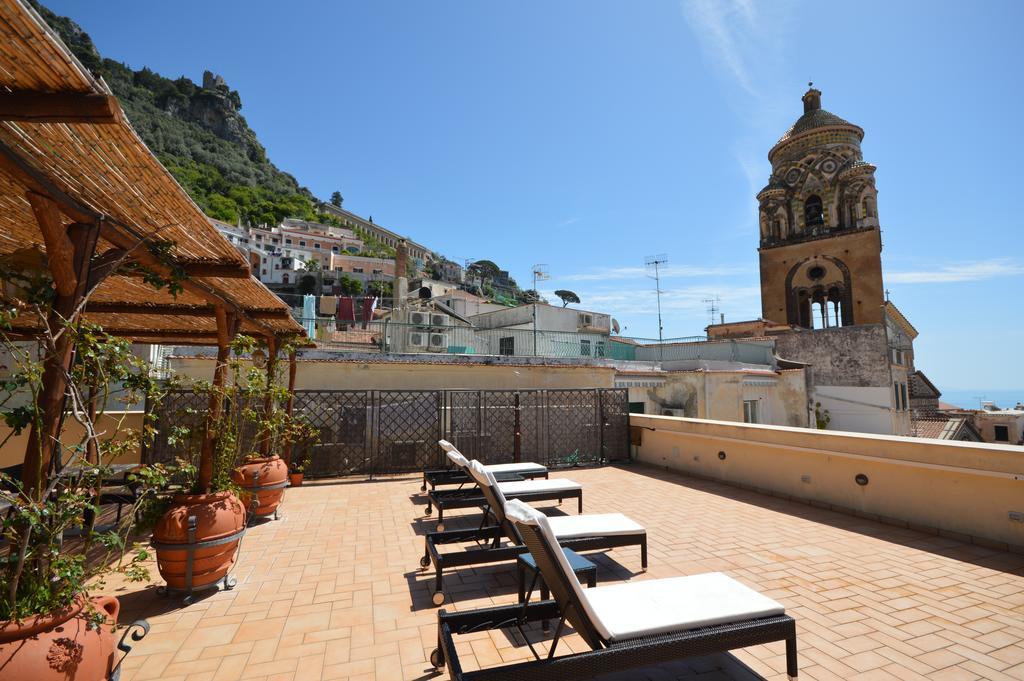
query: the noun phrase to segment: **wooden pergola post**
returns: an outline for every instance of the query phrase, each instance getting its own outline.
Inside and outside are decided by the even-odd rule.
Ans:
[[[42,387],[35,406],[40,417],[33,422],[28,440],[23,471],[24,491],[31,498],[40,499],[60,438],[60,428],[74,348],[71,335],[65,325],[79,310],[87,289],[90,262],[94,253],[99,233],[99,223],[75,223],[65,228],[58,204],[49,197],[30,191],[27,196],[45,242],[49,267],[56,291],[46,322],[49,337],[55,339],[52,348],[48,348],[43,363]]]
[[[293,413],[297,367],[296,354],[296,350],[292,349],[289,353],[289,369],[288,392],[288,397],[285,408],[285,412],[290,420]],[[290,439],[285,444],[284,451],[282,455],[286,463],[290,468],[291,463],[293,444]]]
[[[278,339],[272,335],[266,336],[267,352],[266,375],[267,387],[264,403],[264,419],[270,419],[274,409],[274,399],[271,391],[276,377],[278,354]],[[266,457],[271,454],[270,449],[272,437],[271,430],[268,426],[264,431],[260,447],[261,456]]]
[[[214,426],[220,419],[223,409],[223,397],[219,391],[225,385],[228,369],[230,345],[238,331],[238,320],[235,314],[219,304],[215,309],[217,328],[218,349],[216,363],[208,408],[205,434],[202,446],[198,478],[198,486],[203,494],[209,493],[212,484],[213,472],[213,462],[216,440]]]

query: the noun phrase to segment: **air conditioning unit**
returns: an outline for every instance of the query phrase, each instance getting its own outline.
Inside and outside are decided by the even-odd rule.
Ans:
[[[410,312],[409,319],[410,324],[415,326],[426,327],[430,325],[430,314],[426,312],[412,311],[414,312]]]
[[[408,348],[427,348],[428,346],[430,333],[417,331],[411,331],[408,336]]]
[[[578,326],[581,328],[589,328],[593,326],[594,320],[592,314],[584,313],[579,313],[578,318]]]
[[[433,327],[443,327],[449,325],[449,320],[448,315],[440,313],[431,313],[430,316],[430,325]]]
[[[449,344],[448,341],[448,335],[443,333],[431,333],[429,336],[429,346],[431,350],[438,351],[447,350]]]

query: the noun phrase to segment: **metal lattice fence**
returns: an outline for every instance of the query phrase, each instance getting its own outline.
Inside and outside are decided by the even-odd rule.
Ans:
[[[311,477],[400,473],[445,466],[443,454],[436,442],[442,438],[450,440],[468,457],[491,463],[533,461],[552,467],[602,463],[628,458],[629,439],[627,391],[618,389],[583,389],[575,390],[487,391],[376,391],[300,390],[295,392],[294,413],[310,422],[318,432],[316,441],[295,444],[293,459],[310,459],[305,473]],[[158,435],[146,454],[146,461],[172,462],[182,447],[167,441],[174,425],[191,427],[193,438],[202,437],[202,421],[206,406],[203,398],[184,391],[170,393],[156,409]]]

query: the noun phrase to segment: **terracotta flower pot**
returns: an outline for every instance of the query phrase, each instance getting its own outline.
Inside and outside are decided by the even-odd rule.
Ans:
[[[301,486],[304,478],[304,473],[300,472],[289,473],[290,486],[295,487]]]
[[[115,663],[115,636],[110,627],[116,623],[119,610],[119,601],[110,595],[91,599],[96,610],[106,616],[105,624],[97,628],[88,624],[89,611],[85,606],[85,599],[79,599],[63,610],[27,618],[21,622],[0,621],[0,677],[7,679],[31,679],[41,681],[99,681],[108,679]]]
[[[174,497],[171,507],[154,527],[153,538],[160,545],[188,544],[189,516],[196,517],[195,543],[224,538],[240,532],[246,525],[246,510],[241,501],[232,493],[227,491],[206,495],[179,495]],[[234,540],[211,546],[195,548],[192,585],[198,587],[209,585],[221,579],[229,572],[235,561],[240,536]],[[185,589],[187,550],[157,546],[156,552],[159,572],[170,588]]]
[[[288,473],[287,465],[279,456],[275,455],[270,457],[250,460],[234,469],[231,474],[231,480],[250,495],[255,494],[258,506],[255,512],[256,516],[265,516],[274,513],[280,504],[284,494]],[[277,487],[272,489],[267,489],[268,485]],[[253,477],[258,472],[258,477]],[[247,505],[250,500],[246,499]]]

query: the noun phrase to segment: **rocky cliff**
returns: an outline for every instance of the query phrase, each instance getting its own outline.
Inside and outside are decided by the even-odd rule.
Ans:
[[[106,81],[120,101],[130,121],[144,141],[208,215],[232,223],[239,220],[253,224],[275,224],[285,217],[317,219],[316,198],[289,174],[281,171],[268,160],[266,151],[241,113],[241,96],[218,75],[206,70],[199,85],[185,76],[172,80],[145,68],[135,70],[124,64],[102,57],[88,34],[71,19],[55,14],[33,0],[29,0],[87,69]]]

